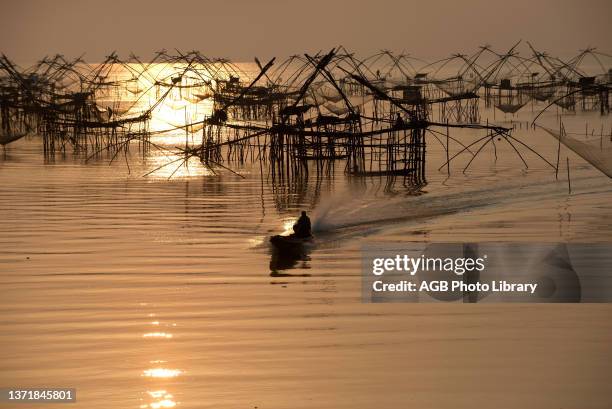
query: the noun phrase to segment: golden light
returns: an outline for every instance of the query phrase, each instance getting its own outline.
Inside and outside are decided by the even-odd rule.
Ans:
[[[260,246],[265,242],[266,236],[258,236],[256,237],[247,239],[250,245],[250,247],[256,247]]]
[[[146,338],[172,338],[173,336],[172,334],[163,332],[150,332],[152,333],[147,333],[143,334],[143,337]]]
[[[293,227],[296,222],[296,219],[294,218],[290,218],[292,219],[288,219],[283,222],[283,229],[284,229],[283,233],[280,234],[282,235],[287,235],[293,233]]]
[[[188,124],[201,121],[212,113],[213,107],[212,91],[209,86],[204,84],[204,81],[212,81],[203,66],[191,65],[190,70],[198,70],[199,75],[192,71],[186,73],[187,64],[159,64],[149,67],[147,76],[142,75],[127,91],[131,93],[133,98],[140,100],[141,111],[150,108],[161,99],[161,101],[151,112],[152,117],[149,126],[150,130],[155,132],[169,130],[173,128],[182,127]],[[169,143],[176,143],[177,139],[185,136],[185,128],[164,133]],[[196,126],[191,132],[201,130]],[[151,82],[154,77],[156,82]]]
[[[147,391],[148,394],[153,398],[158,399],[166,395],[167,391],[165,390],[159,390],[155,391]]]
[[[211,176],[215,174],[207,167],[202,164],[198,158],[192,157],[185,161],[184,156],[176,154],[167,154],[163,155],[159,154],[151,157],[149,168],[151,171],[155,170],[151,175],[152,177],[169,178],[180,178],[204,176]]]
[[[176,406],[176,403],[171,400],[165,399],[160,401],[149,404],[149,407],[153,409],[166,408],[170,408]]]
[[[151,117],[147,127],[152,133],[149,141],[157,146],[167,147],[173,150],[177,146],[196,146],[201,144],[204,125],[204,120],[212,114],[214,102],[213,95],[214,81],[203,64],[154,64],[148,68],[147,75],[142,75],[132,79],[133,73],[139,71],[139,66],[134,65],[131,71],[125,70],[123,79],[129,81],[128,89],[124,89],[123,96],[126,103],[133,105],[129,111],[122,114],[126,117],[138,115],[150,110]],[[191,158],[182,164],[184,158],[176,154],[160,151],[158,155],[152,155],[152,162],[148,172],[167,164],[151,174],[163,178],[208,176],[213,174],[209,169],[201,164],[198,158]]]
[[[152,402],[148,404],[144,404],[139,407],[142,409],[150,408],[152,409],[171,408],[176,406],[177,404],[173,399],[173,395],[169,394],[166,390],[159,390],[155,391],[147,391],[147,394],[153,399],[157,399],[157,401]]]
[[[156,368],[151,368],[153,369],[148,369],[143,372],[143,376],[147,377],[158,378],[170,378],[177,377],[182,374],[182,371],[178,369]]]

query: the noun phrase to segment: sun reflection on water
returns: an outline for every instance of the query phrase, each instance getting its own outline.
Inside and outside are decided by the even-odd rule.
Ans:
[[[145,391],[140,399],[140,409],[157,409],[172,408],[180,404],[174,398],[173,394],[168,392],[163,384],[165,380],[176,378],[184,373],[181,369],[167,367],[167,361],[162,359],[153,359],[148,361],[151,367],[142,371],[141,376],[150,380],[146,381],[147,385]],[[165,322],[157,318],[157,314],[149,312],[148,317],[147,324],[161,330],[161,327],[175,327],[176,323]],[[143,338],[158,339],[173,339],[173,334],[162,331],[154,331],[150,332],[145,332],[142,336]],[[156,320],[149,321],[153,316]]]
[[[146,338],[172,338],[173,336],[172,334],[163,332],[150,332],[152,333],[147,333],[143,334],[143,337]]]
[[[156,390],[154,391],[147,391],[147,393],[151,399],[155,399],[151,403],[145,404],[140,405],[140,409],[144,409],[148,408],[152,409],[171,408],[176,406],[178,404],[173,399],[173,395],[169,393],[165,390]]]
[[[147,377],[158,378],[170,378],[177,377],[182,374],[182,371],[178,369],[158,368],[151,368],[143,371],[143,376]]]
[[[297,220],[296,218],[291,218],[283,221],[283,227],[284,231],[280,234],[283,235],[288,235],[292,233],[293,233],[293,227]]]
[[[203,176],[211,176],[215,174],[208,167],[201,163],[198,158],[192,157],[186,160],[183,155],[175,154],[161,154],[159,155],[152,156],[149,162],[149,171],[153,177],[166,178],[183,178]]]

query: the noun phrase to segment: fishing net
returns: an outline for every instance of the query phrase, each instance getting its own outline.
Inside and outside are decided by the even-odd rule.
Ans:
[[[479,88],[480,84],[473,81],[468,81],[461,79],[454,79],[450,80],[440,81],[435,82],[436,87],[443,91],[450,96],[457,96],[472,92],[474,92]]]
[[[327,110],[334,114],[338,116],[346,115],[349,111],[349,108],[344,104],[336,104],[332,102],[327,102],[324,106]]]
[[[513,114],[519,111],[522,107],[526,105],[528,101],[523,102],[515,104],[506,103],[508,104],[496,104],[495,107],[501,111],[505,113],[509,113]]]
[[[327,87],[320,87],[316,92],[316,96],[324,99],[329,102],[336,103],[342,100],[343,98],[337,90]]]
[[[573,96],[568,96],[554,100],[553,103],[565,109],[572,109],[575,107],[576,103],[575,97],[574,99]]]
[[[596,143],[581,141],[573,137],[566,134],[561,135],[557,132],[545,127],[541,127],[557,139],[565,146],[574,152],[610,178],[612,178],[612,146],[604,146],[598,143]]]
[[[546,90],[543,89],[539,90],[534,90],[531,94],[531,96],[535,99],[539,101],[545,101],[551,98],[554,94],[554,89],[550,89]]]

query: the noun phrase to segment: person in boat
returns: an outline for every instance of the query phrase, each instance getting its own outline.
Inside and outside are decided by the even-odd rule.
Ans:
[[[311,222],[305,211],[302,211],[300,217],[297,222],[293,226],[294,231],[293,236],[299,238],[306,238],[311,236],[312,234]]]

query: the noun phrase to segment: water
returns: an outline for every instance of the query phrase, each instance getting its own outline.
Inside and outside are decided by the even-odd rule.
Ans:
[[[557,180],[545,163],[528,154],[529,171],[525,171],[509,146],[499,143],[497,163],[490,148],[462,174],[467,159],[452,166],[450,175],[436,169],[444,162],[444,152],[434,138],[428,137],[428,184],[418,191],[399,180],[346,177],[340,161],[331,173],[318,175],[313,167],[304,183],[273,184],[266,170],[262,179],[258,165],[235,166],[245,180],[226,171],[215,177],[193,163],[168,180],[166,170],[141,177],[164,160],[156,151],[143,158],[132,148],[129,172],[122,158],[109,165],[107,157],[84,163],[83,157],[57,155],[53,161],[44,161],[38,138],[22,140],[7,147],[0,157],[0,322],[0,385],[8,387],[76,387],[78,408],[368,408],[377,407],[462,408],[482,407],[513,408],[607,407],[612,400],[608,379],[612,373],[610,307],[606,305],[376,305],[360,303],[360,249],[365,242],[427,241],[495,241],[610,242],[612,227],[612,182],[565,148],[561,158],[570,157],[572,192],[569,196],[564,166]],[[312,213],[319,244],[306,258],[282,263],[273,259],[266,239],[288,227],[302,208]],[[554,161],[557,146],[552,138],[541,131],[526,130],[524,122],[514,134]],[[579,116],[565,120],[579,131],[586,120],[596,124],[600,117]],[[470,131],[458,131],[457,137],[471,138]]]

